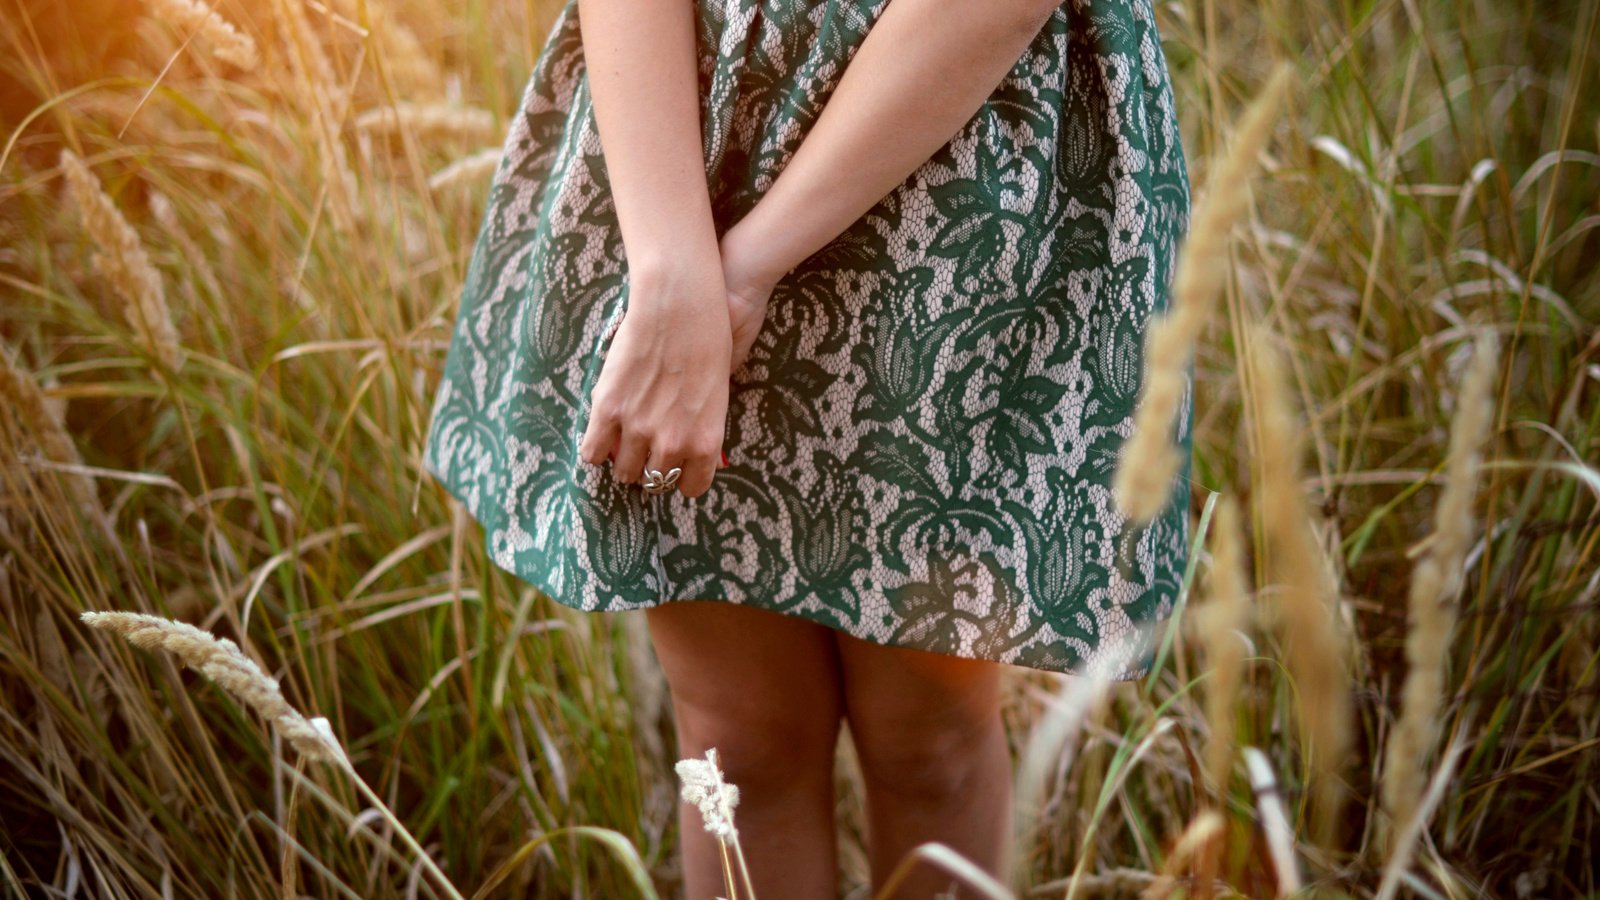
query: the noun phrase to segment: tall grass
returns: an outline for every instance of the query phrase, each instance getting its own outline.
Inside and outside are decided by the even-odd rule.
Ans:
[[[411,0],[152,2],[0,0],[0,862],[7,891],[95,896],[441,896],[401,829],[456,886],[500,896],[670,896],[678,884],[670,721],[659,676],[636,618],[573,613],[491,566],[474,525],[421,472],[420,441],[498,141],[554,9],[546,2],[437,5]],[[1338,894],[1565,896],[1600,891],[1596,878],[1600,557],[1600,339],[1600,170],[1600,4],[1405,0],[1330,5],[1183,0],[1158,6],[1196,186],[1232,144],[1240,112],[1284,63],[1295,85],[1264,146],[1237,226],[1210,236],[1222,300],[1197,328],[1193,559],[1180,612],[1165,628],[1160,666],[1144,682],[1112,685],[1013,671],[1006,713],[1019,765],[1018,895],[1275,894],[1303,885]],[[89,610],[155,614],[230,638],[306,717],[324,717],[376,804],[336,767],[303,764],[269,726],[208,681],[78,621]],[[842,767],[843,894],[866,896],[859,785]],[[1490,333],[1498,346],[1485,422],[1467,388],[1475,346]],[[1476,476],[1452,483],[1452,431],[1482,427]],[[1327,631],[1292,631],[1277,613],[1310,589]],[[1422,566],[1455,597],[1447,609],[1418,608]]]

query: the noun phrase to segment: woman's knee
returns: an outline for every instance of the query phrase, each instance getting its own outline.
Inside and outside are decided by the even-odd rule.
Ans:
[[[719,763],[727,780],[741,787],[746,795],[769,793],[785,784],[832,777],[832,761],[843,714],[837,706],[824,703],[797,708],[788,704],[765,704],[748,695],[731,700],[725,696],[708,698],[689,692],[674,692],[673,701],[679,748],[683,756],[703,756],[708,748],[716,748]]]
[[[1006,746],[1003,723],[998,711],[983,707],[958,707],[939,713],[883,718],[871,723],[850,718],[851,732],[863,778],[872,789],[901,797],[933,799],[959,796],[988,787],[980,781],[992,776],[992,755]]]
[[[992,760],[1006,745],[1000,698],[1001,666],[994,663],[945,657],[899,648],[870,646],[843,638],[840,645],[845,681],[846,712],[864,779],[875,789],[906,796],[942,797],[984,787],[974,780],[992,775]]]

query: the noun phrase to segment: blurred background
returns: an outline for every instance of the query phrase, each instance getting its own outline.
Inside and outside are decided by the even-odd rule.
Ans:
[[[327,716],[357,771],[465,895],[615,898],[677,889],[671,712],[638,616],[575,614],[488,564],[478,530],[421,471],[420,443],[498,146],[558,5],[544,0],[0,0],[0,849],[0,881],[9,897],[446,896],[372,804],[336,770],[302,760],[246,707],[193,671],[80,624],[82,610],[134,610],[195,624],[236,641],[307,715]],[[1534,897],[1595,896],[1597,884],[1600,616],[1600,333],[1600,46],[1596,2],[1180,0],[1157,3],[1197,195],[1230,141],[1231,125],[1280,62],[1292,66],[1295,87],[1258,162],[1250,207],[1228,245],[1228,283],[1197,347],[1193,561],[1186,597],[1205,604],[1216,497],[1239,503],[1249,588],[1239,684],[1208,711],[1214,645],[1175,616],[1157,672],[1086,701],[1072,679],[1014,670],[1006,713],[1019,759],[1019,896],[1199,893]],[[1429,546],[1475,334],[1499,338],[1483,466],[1465,488],[1473,520],[1444,632],[1407,625],[1414,566]],[[1337,628],[1348,632],[1349,712],[1311,708],[1272,612],[1281,592],[1270,531],[1275,501],[1302,510]],[[1383,780],[1409,658],[1442,665],[1423,731],[1405,730],[1423,824],[1397,858]],[[1271,334],[1304,446],[1289,491],[1269,491],[1275,443],[1250,409],[1259,390],[1241,338],[1251,323]],[[859,786],[847,741],[840,745],[841,896],[867,897]],[[1219,774],[1201,771],[1202,747],[1230,744]],[[1345,785],[1338,803],[1313,804],[1317,777]],[[1314,755],[1316,716],[1339,751]]]

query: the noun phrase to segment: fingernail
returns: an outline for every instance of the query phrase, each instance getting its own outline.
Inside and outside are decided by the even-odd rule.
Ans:
[[[723,467],[730,465],[728,457],[725,450],[721,452],[721,462]]]

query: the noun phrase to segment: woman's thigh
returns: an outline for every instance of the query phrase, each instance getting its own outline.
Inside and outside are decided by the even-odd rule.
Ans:
[[[721,601],[672,601],[646,610],[652,641],[672,695],[684,754],[702,752],[699,745],[722,745],[718,752],[731,769],[745,769],[734,747],[748,748],[748,754],[770,759],[797,754],[831,759],[843,711],[839,659],[833,629],[789,615]]]
[[[837,633],[846,715],[865,776],[914,787],[938,789],[940,780],[963,778],[979,746],[1003,726],[1001,716],[1002,664],[873,643],[841,633]]]

